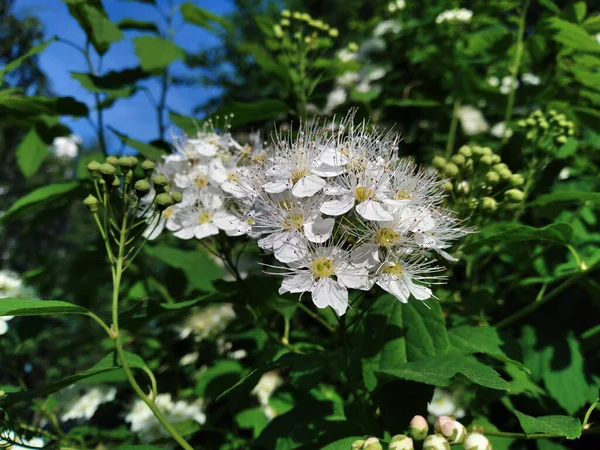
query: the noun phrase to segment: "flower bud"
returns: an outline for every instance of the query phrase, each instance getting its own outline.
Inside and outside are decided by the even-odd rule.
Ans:
[[[420,415],[415,415],[411,421],[409,427],[412,438],[416,440],[421,440],[425,438],[429,430],[429,426],[426,419]]]
[[[183,199],[183,195],[182,192],[171,192],[171,195],[175,203],[181,203]]]
[[[525,196],[524,192],[518,189],[508,189],[504,194],[505,199],[509,202],[517,203],[522,202],[525,200]]]
[[[499,173],[504,170],[509,169],[507,165],[504,163],[498,163],[500,164],[496,164],[491,168],[498,173]]]
[[[129,157],[127,156],[123,156],[118,159],[118,164],[121,169],[121,171],[125,176],[130,171],[132,167],[132,163]]]
[[[491,166],[493,163],[492,156],[488,155],[484,155],[486,156],[482,156],[479,160],[480,163],[484,165]]]
[[[463,155],[459,154],[457,154],[452,156],[451,161],[458,166],[461,166],[465,164],[466,159]]]
[[[339,36],[339,31],[335,28],[331,28],[329,31],[329,35],[334,38]]]
[[[130,164],[130,165],[133,171],[136,168],[139,162],[137,158],[134,156],[129,156]]]
[[[452,192],[453,188],[453,184],[451,182],[447,182],[441,187],[447,192]]]
[[[365,440],[357,440],[352,443],[352,447],[350,447],[354,450],[362,449],[363,445],[365,442]]]
[[[99,200],[94,196],[90,194],[84,199],[83,203],[87,206],[90,211],[90,212],[95,213],[98,211],[99,207]]]
[[[498,174],[498,173],[490,171],[491,172],[487,172],[485,176],[487,183],[488,183],[493,186],[494,185],[495,185],[500,181],[500,177]]]
[[[105,162],[114,166],[117,166],[119,163],[119,159],[115,156],[111,155],[106,158]]]
[[[134,186],[136,193],[138,197],[142,197],[149,193],[151,188],[149,183],[147,180],[143,179],[138,181],[137,181]]]
[[[149,177],[152,175],[155,168],[155,164],[151,161],[147,159],[142,162],[141,167],[144,172],[145,176]]]
[[[450,163],[446,164],[443,171],[446,176],[452,177],[456,176],[459,172],[459,170],[457,166],[453,163]]]
[[[90,162],[87,166],[87,168],[90,174],[93,178],[97,178],[100,174],[100,162],[99,164],[96,160]]]
[[[483,197],[481,200],[481,208],[486,211],[492,212],[496,210],[497,208],[497,202],[494,198],[490,197]]]
[[[459,182],[456,189],[457,193],[461,194],[468,195],[470,191],[470,184],[468,181],[464,180],[460,182]]]
[[[365,450],[383,450],[383,448],[381,444],[378,439],[374,437],[369,437],[364,443],[362,449]]]
[[[498,172],[498,173],[500,177],[503,181],[509,181],[513,174],[511,170],[507,168]]]
[[[472,148],[471,146],[472,152],[473,154],[477,156],[483,156],[484,153],[483,152],[481,147],[479,146],[473,146]]]
[[[446,159],[440,156],[437,156],[433,158],[432,163],[433,166],[438,169],[443,169],[447,163]]]
[[[114,177],[111,184],[111,187],[117,189],[121,186],[121,183],[118,177]]]
[[[509,185],[512,187],[518,187],[523,185],[525,181],[523,175],[519,174],[514,174],[510,177],[509,181]]]
[[[463,445],[466,450],[492,450],[492,446],[488,439],[483,435],[479,433],[471,433],[466,436]]]
[[[467,158],[471,157],[473,153],[470,147],[466,145],[463,145],[463,146],[459,148],[458,153],[459,154]]]
[[[100,165],[100,172],[103,178],[107,183],[112,182],[113,178],[115,177],[116,169],[112,164],[108,163],[104,163]]]
[[[157,175],[152,176],[151,180],[153,183],[155,190],[159,193],[165,192],[165,189],[168,183],[168,182],[165,176],[161,174],[157,174]]]
[[[562,145],[564,145],[567,141],[568,140],[567,136],[563,135],[560,135],[555,138],[557,144]]]
[[[423,443],[423,450],[450,450],[450,446],[447,440],[443,436],[438,434],[433,434],[435,435],[430,435],[426,437]]]
[[[521,119],[517,122],[517,126],[523,128],[525,128],[527,126],[527,122],[523,119]]]
[[[394,435],[391,440],[388,449],[391,450],[414,450],[414,444],[411,438],[404,435]]]
[[[359,49],[358,44],[357,44],[354,42],[350,42],[348,45],[348,50],[352,52],[357,52]]]
[[[461,423],[446,416],[440,416],[436,424],[436,430],[446,437],[450,444],[452,445],[460,443],[463,441],[466,435],[466,429]]]
[[[156,200],[157,208],[161,211],[162,211],[173,205],[174,202],[172,196],[167,193],[161,193],[156,196]]]
[[[496,154],[493,154],[490,156],[493,164],[497,164],[501,162],[501,158],[500,156]]]
[[[481,151],[483,156],[489,155],[490,157],[493,153],[493,151],[488,147],[483,147]]]

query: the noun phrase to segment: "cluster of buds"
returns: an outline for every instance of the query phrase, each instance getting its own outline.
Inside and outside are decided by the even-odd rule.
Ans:
[[[289,30],[296,40],[303,40],[307,44],[311,44],[318,38],[320,33],[325,33],[330,37],[335,38],[339,35],[339,31],[335,28],[329,27],[331,26],[319,19],[315,19],[307,13],[293,12],[285,9],[281,11],[281,20],[273,28],[273,32],[277,38],[283,39],[286,34],[283,30]]]
[[[517,124],[520,128],[524,129],[528,140],[537,142],[540,148],[551,147],[559,147],[563,145],[567,142],[568,138],[575,135],[575,128],[573,122],[568,120],[564,114],[560,114],[554,110],[550,110],[546,115],[540,110],[536,110],[526,119],[519,120]]]
[[[434,426],[434,433],[429,435],[429,426],[426,419],[422,416],[418,415],[413,417],[409,425],[409,430],[407,434],[401,434],[393,436],[387,448],[389,450],[414,450],[416,441],[422,441],[422,450],[450,450],[451,446],[455,445],[462,444],[465,450],[492,450],[492,446],[488,439],[482,434],[477,432],[468,433],[464,425],[450,417],[446,416],[440,416],[437,420]],[[352,443],[351,450],[383,450],[384,447],[379,439],[375,437],[368,437],[368,438],[357,440]]]
[[[477,217],[497,215],[503,212],[511,212],[519,208],[525,200],[525,193],[521,190],[525,183],[523,175],[513,173],[506,164],[502,162],[500,155],[494,153],[489,147],[471,146],[464,145],[448,160],[440,156],[433,157],[432,165],[450,180],[443,186],[449,194],[448,201],[450,207],[462,215],[467,216],[477,212]]]

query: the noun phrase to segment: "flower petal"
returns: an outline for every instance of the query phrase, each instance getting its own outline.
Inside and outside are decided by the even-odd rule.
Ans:
[[[308,251],[306,239],[302,233],[286,231],[287,232],[276,233],[273,243],[273,249],[276,259],[284,263],[296,261],[304,257]]]
[[[309,270],[304,270],[294,275],[284,279],[281,286],[278,291],[280,295],[288,292],[293,293],[299,293],[303,292],[310,291],[314,281]]]
[[[219,234],[219,228],[215,224],[211,223],[205,223],[195,226],[195,237],[198,239],[202,239],[209,236]]]
[[[263,185],[262,186],[265,191],[269,193],[280,193],[288,189],[292,186],[291,180],[287,179],[281,179],[275,180],[270,182]]]
[[[309,197],[320,191],[326,184],[326,181],[316,175],[312,174],[307,176],[303,177],[296,183],[292,189],[292,194],[295,196],[300,198]]]
[[[356,289],[367,290],[371,287],[369,284],[369,274],[368,269],[364,268],[346,267],[348,268],[342,268],[336,272],[337,277],[340,282],[346,287]]]
[[[346,312],[348,304],[348,292],[345,286],[329,278],[321,278],[316,284],[312,292],[312,298],[315,305],[320,308],[324,308],[330,306],[335,310],[337,314],[341,316]]]
[[[175,232],[174,231],[174,236],[177,237],[181,239],[190,239],[194,237],[195,233],[194,226],[189,226],[184,228],[183,228]]]
[[[354,205],[355,200],[352,195],[343,195],[337,199],[324,202],[320,209],[322,213],[330,215],[335,216],[341,215],[349,211]]]
[[[335,219],[331,218],[323,218],[319,216],[314,221],[304,224],[304,233],[308,240],[314,243],[322,243],[326,241],[331,236],[333,228],[335,224]]]
[[[360,215],[366,219],[374,221],[390,221],[394,219],[393,215],[386,210],[381,203],[371,200],[367,200],[362,202],[356,206],[356,210]]]
[[[383,289],[391,294],[397,298],[403,303],[407,303],[410,293],[409,289],[408,289],[403,280],[396,277],[391,276],[387,274],[383,274],[378,277],[377,284]]]

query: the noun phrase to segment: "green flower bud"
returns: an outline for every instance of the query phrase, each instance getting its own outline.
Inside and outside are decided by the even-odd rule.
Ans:
[[[183,196],[182,192],[172,192],[171,195],[175,203],[181,203],[182,199],[183,201]]]
[[[490,197],[483,197],[481,200],[481,208],[485,211],[492,212],[496,210],[497,208],[497,202],[494,198]]]
[[[121,169],[121,172],[125,175],[129,173],[131,169],[131,162],[128,156],[123,156],[118,159],[118,164]]]
[[[545,120],[540,120],[538,126],[543,130],[547,130],[549,127],[549,123]]]
[[[112,182],[111,185],[112,188],[119,188],[121,184],[121,183],[118,177],[114,177]]]
[[[87,168],[90,174],[93,178],[97,178],[100,174],[100,170],[101,164],[94,160],[90,162],[87,166]]]
[[[501,158],[500,155],[494,154],[490,156],[493,164],[497,164],[501,162]]]
[[[423,450],[450,450],[450,445],[446,439],[442,435],[434,434],[435,435],[430,435],[426,437],[423,443]]]
[[[134,156],[129,156],[130,163],[130,167],[131,165],[132,169],[134,169],[136,168],[139,162],[139,160]]]
[[[108,163],[104,163],[100,165],[100,172],[103,178],[107,183],[112,182],[112,181],[115,177],[116,169],[112,164]]]
[[[404,435],[394,435],[391,440],[388,449],[391,450],[414,450],[414,444],[411,438]]]
[[[466,145],[464,145],[460,147],[458,151],[458,154],[462,155],[467,158],[471,157],[473,153],[470,147]]]
[[[352,447],[350,447],[354,450],[357,450],[362,449],[363,446],[365,442],[365,440],[357,440],[352,443]]]
[[[427,435],[429,430],[429,426],[427,421],[424,417],[420,415],[414,416],[409,425],[410,434],[412,438],[418,441],[424,439]]]
[[[470,184],[468,181],[464,180],[460,182],[459,182],[456,189],[457,193],[461,194],[468,195],[470,191]]]
[[[527,122],[524,120],[522,119],[518,121],[517,124],[518,127],[525,128],[527,126]]]
[[[174,204],[173,198],[167,193],[161,193],[156,196],[156,200],[157,208],[161,211],[165,210],[166,209]]]
[[[489,171],[491,172],[487,172],[485,176],[487,183],[491,185],[492,186],[496,185],[500,180],[500,177],[497,172]]]
[[[505,200],[509,202],[515,203],[519,203],[524,201],[525,200],[525,196],[524,192],[518,189],[508,189],[504,194]]]
[[[280,24],[281,27],[286,27],[290,25],[290,20],[285,18],[283,19],[281,19]]]
[[[479,160],[480,163],[484,165],[491,166],[493,163],[492,156],[488,155],[484,155],[486,156],[482,156]]]
[[[567,136],[563,135],[560,135],[555,138],[557,144],[562,145],[566,144],[567,140],[568,140]]]
[[[438,169],[443,169],[447,163],[446,159],[440,156],[437,156],[433,158],[432,163],[433,166]]]
[[[507,168],[508,169],[500,170],[498,173],[502,181],[509,181],[513,174],[511,170]]]
[[[374,437],[370,437],[364,442],[363,446],[363,450],[383,450],[383,448],[381,444],[378,439]]]
[[[105,162],[114,166],[117,166],[119,162],[119,158],[118,158],[115,156],[111,155],[106,158]]]
[[[526,119],[526,124],[529,126],[533,127],[537,124],[536,123],[535,119],[530,117],[531,118]]]
[[[151,161],[147,159],[142,162],[141,167],[144,172],[146,177],[151,177],[155,168],[155,164]]]
[[[471,146],[472,152],[473,154],[477,156],[483,156],[483,149],[479,146],[473,146],[472,148]]]
[[[352,42],[348,44],[348,50],[352,52],[357,52],[359,48],[357,44],[354,42]]]
[[[500,164],[496,164],[491,168],[495,171],[499,173],[504,170],[508,169],[508,166],[504,163],[498,163]]]
[[[329,31],[329,36],[335,38],[339,36],[339,31],[335,28],[331,28]]]
[[[451,192],[453,189],[453,184],[451,182],[447,182],[441,187],[447,192]]]
[[[463,155],[459,154],[457,154],[452,156],[451,161],[458,166],[461,166],[465,164],[466,159]]]
[[[289,17],[291,16],[291,12],[289,10],[285,9],[281,11],[281,15],[284,17],[290,18]]]
[[[144,179],[137,181],[134,186],[134,188],[138,197],[142,197],[149,193],[151,188],[151,187],[148,181]]]
[[[509,185],[512,187],[518,187],[523,185],[525,181],[523,175],[519,174],[514,174],[510,177],[509,181]]]
[[[90,194],[85,198],[83,202],[85,206],[87,206],[90,211],[90,212],[95,213],[98,211],[99,207],[99,200],[94,196]]]
[[[443,172],[446,176],[453,177],[457,175],[458,175],[459,171],[458,167],[453,163],[448,163],[444,168]]]
[[[168,181],[165,176],[161,174],[157,174],[157,175],[152,176],[151,180],[157,193],[161,193],[165,191]]]
[[[491,156],[493,153],[493,151],[488,147],[484,147],[480,150],[482,151],[482,155],[487,156],[487,155]]]

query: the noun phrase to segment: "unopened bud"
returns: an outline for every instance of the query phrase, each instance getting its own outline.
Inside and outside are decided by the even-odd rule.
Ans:
[[[443,171],[446,176],[452,177],[456,176],[459,172],[459,170],[457,166],[453,163],[447,163]]]
[[[501,179],[505,181],[509,181],[513,174],[511,170],[507,168],[503,170],[500,170],[498,173]]]
[[[134,156],[129,156],[130,163],[130,167],[131,165],[132,169],[134,169],[136,168],[139,162],[139,160]]]
[[[106,158],[105,162],[114,166],[117,166],[119,162],[119,158],[118,158],[115,156],[111,155]]]
[[[149,183],[147,180],[143,179],[138,181],[137,181],[134,186],[136,193],[138,197],[142,197],[149,193],[151,188]]]
[[[118,159],[118,164],[121,169],[121,171],[125,176],[129,173],[132,168],[132,164],[130,158],[127,156],[123,156]]]
[[[482,156],[479,160],[480,163],[484,165],[491,166],[493,163],[492,156],[488,155],[484,155],[486,156]]]
[[[493,151],[488,147],[483,147],[481,151],[483,156],[489,155],[490,157],[493,153]]]
[[[505,163],[498,163],[500,164],[496,164],[491,168],[498,173],[509,168],[508,167]]]
[[[460,182],[459,182],[456,189],[457,193],[461,194],[468,195],[470,191],[470,184],[468,181],[464,180]]]
[[[517,203],[522,202],[525,200],[525,196],[524,192],[518,189],[508,189],[504,194],[505,199],[510,202]]]
[[[100,165],[100,172],[104,180],[108,183],[112,182],[113,178],[115,177],[116,169],[112,164],[108,163],[104,163]]]
[[[494,198],[490,197],[483,197],[481,200],[481,208],[486,211],[492,212],[496,210],[497,208],[497,202]]]
[[[527,126],[527,122],[523,119],[522,119],[518,121],[517,124],[518,127],[525,128]]]
[[[568,140],[567,136],[563,135],[559,135],[561,136],[557,136],[556,139],[555,138],[557,144],[562,145],[566,144],[566,143]]]
[[[487,183],[493,186],[494,185],[495,185],[500,181],[500,177],[498,173],[490,171],[491,172],[487,172],[485,176]]]
[[[452,192],[453,188],[453,184],[451,182],[447,182],[441,187],[447,192]]]
[[[424,417],[420,415],[415,415],[411,421],[409,427],[412,438],[416,440],[421,440],[426,437],[429,430],[429,426],[427,421]]]
[[[525,181],[523,175],[519,174],[514,174],[510,177],[509,181],[509,185],[512,187],[518,187],[523,185]]]
[[[433,166],[438,169],[443,169],[447,163],[446,159],[440,156],[437,156],[433,158],[432,163]]]
[[[378,439],[374,437],[369,437],[364,443],[362,449],[365,450],[383,450],[383,448],[381,444]]]
[[[183,199],[183,193],[181,192],[171,192],[171,195],[175,203],[181,203]]]
[[[441,416],[436,423],[436,430],[440,432],[449,442],[452,445],[454,445],[462,442],[466,435],[466,429],[461,423],[446,416]]]
[[[463,445],[466,450],[492,450],[492,446],[488,439],[483,435],[479,433],[471,433],[466,436]]]
[[[155,168],[155,164],[151,161],[147,159],[142,162],[141,167],[144,172],[145,176],[149,177],[152,175]]]
[[[411,438],[404,435],[394,435],[391,440],[388,449],[391,450],[414,450],[414,444]]]
[[[85,198],[83,202],[85,206],[87,206],[90,211],[90,212],[95,213],[98,211],[99,207],[99,200],[94,196],[90,194]]]
[[[423,443],[423,450],[450,450],[450,445],[443,435],[435,434],[434,435],[430,435],[426,437]]]
[[[121,183],[118,177],[114,177],[112,182],[111,184],[112,188],[114,188],[116,189],[120,187]]]
[[[464,145],[458,149],[458,154],[462,155],[467,158],[471,157],[473,153],[470,147],[466,145]]]
[[[352,450],[357,450],[362,449],[363,446],[365,442],[365,440],[357,440],[352,443]]]
[[[463,155],[459,154],[457,154],[452,156],[451,161],[458,166],[461,166],[465,164],[466,159]]]
[[[159,193],[165,192],[165,189],[168,183],[168,181],[165,176],[161,174],[157,174],[152,177],[151,180],[152,181],[156,191]]]
[[[497,164],[501,162],[501,158],[500,155],[495,154],[491,155],[492,164]]]
[[[156,200],[157,208],[161,211],[165,210],[166,209],[174,204],[173,198],[167,193],[162,193],[157,195]]]
[[[477,156],[482,156],[483,154],[482,148],[479,146],[473,146],[472,148],[471,146],[472,152],[473,154]]]
[[[100,174],[100,170],[101,164],[94,160],[90,162],[87,166],[87,168],[90,174],[93,178],[97,178]]]

